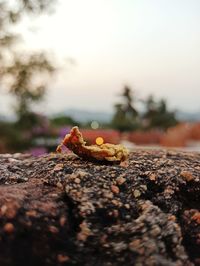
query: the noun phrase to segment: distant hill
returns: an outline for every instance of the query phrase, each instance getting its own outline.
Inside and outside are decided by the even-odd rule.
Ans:
[[[193,112],[193,113],[181,111],[177,111],[176,114],[177,119],[181,121],[200,121],[200,111],[198,112]]]
[[[110,122],[112,118],[113,114],[112,112],[98,112],[86,110],[76,109],[68,109],[66,110],[58,113],[53,116],[63,115],[63,114],[71,117],[75,120],[82,122],[80,123],[85,123],[89,121],[95,120],[99,122],[106,123]],[[177,111],[176,114],[177,119],[180,121],[200,121],[200,112],[195,112],[193,113],[181,111]]]
[[[4,115],[0,115],[0,121],[3,122],[14,122],[16,120],[15,116],[10,115],[8,116]]]
[[[102,123],[109,123],[112,118],[112,113],[106,112],[98,112],[85,110],[77,109],[68,109],[62,112],[57,113],[52,116],[56,117],[54,116],[64,115],[72,117],[73,119],[82,123],[85,123],[89,121],[95,120]]]

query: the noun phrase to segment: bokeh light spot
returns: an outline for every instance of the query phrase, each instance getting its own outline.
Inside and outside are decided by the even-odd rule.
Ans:
[[[94,129],[98,129],[99,127],[99,123],[96,121],[92,121],[91,124],[91,128]]]
[[[102,145],[104,143],[104,139],[101,137],[97,137],[96,140],[96,144],[98,145]]]

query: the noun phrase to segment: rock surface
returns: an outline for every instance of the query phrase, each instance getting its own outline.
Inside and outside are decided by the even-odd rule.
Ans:
[[[179,152],[163,150],[153,151],[138,150],[130,154],[128,162],[117,164],[86,162],[73,155],[62,155],[52,154],[36,158],[25,155],[0,155],[0,266],[15,265],[25,266],[46,265],[134,265],[200,265],[200,154]]]

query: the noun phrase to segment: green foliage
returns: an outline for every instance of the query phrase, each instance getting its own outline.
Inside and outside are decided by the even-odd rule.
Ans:
[[[29,146],[30,142],[28,140],[25,136],[20,130],[18,130],[15,123],[5,122],[0,121],[0,147],[1,149],[1,144],[3,144],[5,148],[6,151],[9,152],[21,151],[25,149]]]
[[[137,129],[139,126],[139,119],[138,112],[134,106],[133,103],[134,103],[134,99],[132,95],[131,89],[129,87],[125,86],[123,90],[123,92],[121,96],[123,97],[123,102],[115,105],[115,112],[111,123],[113,127],[121,131],[128,131]]]
[[[51,119],[50,121],[52,125],[53,126],[57,127],[70,125],[71,126],[79,125],[79,123],[70,117],[68,116],[61,115]]]
[[[124,87],[122,95],[123,99],[122,103],[115,104],[115,112],[111,124],[111,126],[121,131],[130,131],[138,129],[142,129],[146,130],[154,128],[165,130],[170,127],[175,126],[177,122],[174,112],[168,111],[167,104],[165,100],[161,100],[157,103],[154,98],[151,94],[143,103],[145,107],[145,114],[140,114],[135,107],[135,101],[132,95],[131,89],[128,87]]]
[[[31,129],[37,126],[41,126],[42,122],[38,114],[34,113],[35,112],[27,111],[25,113],[23,109],[23,113],[20,113],[19,117],[15,124],[17,129],[22,130],[30,130],[31,132]]]

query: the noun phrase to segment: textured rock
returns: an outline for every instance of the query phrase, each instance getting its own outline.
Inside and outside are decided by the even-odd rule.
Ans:
[[[0,265],[90,265],[200,265],[200,155],[196,154],[171,151],[150,151],[138,150],[130,154],[128,162],[121,164],[86,162],[73,155],[62,155],[52,154],[37,158],[33,158],[27,155],[0,155]]]

